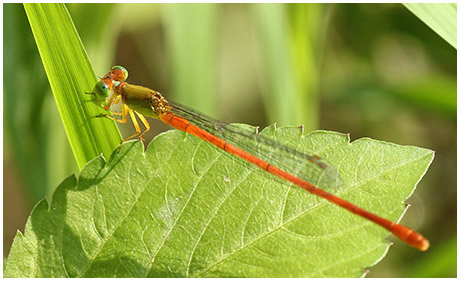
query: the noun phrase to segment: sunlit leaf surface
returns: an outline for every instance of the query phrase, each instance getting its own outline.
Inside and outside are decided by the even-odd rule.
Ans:
[[[170,131],[155,138],[145,153],[139,141],[126,143],[119,154],[113,154],[107,162],[101,157],[89,162],[78,176],[70,176],[56,190],[51,201],[43,200],[35,208],[27,224],[25,234],[17,233],[5,270],[5,276],[14,277],[358,277],[364,275],[367,269],[382,259],[389,247],[386,230],[306,192],[295,186],[290,186],[261,170],[253,167],[190,135],[177,131]],[[321,131],[305,134],[299,127],[266,128],[262,133],[304,151],[319,155],[337,168],[346,184],[333,193],[386,218],[398,221],[405,209],[404,201],[414,190],[433,158],[433,151],[410,146],[401,146],[369,139],[360,139],[350,143],[347,135]]]

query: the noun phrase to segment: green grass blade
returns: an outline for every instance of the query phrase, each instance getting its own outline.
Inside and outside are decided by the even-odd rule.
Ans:
[[[321,58],[317,55],[322,53],[318,47],[322,41],[320,38],[320,33],[323,16],[324,4],[311,4],[297,3],[287,5],[289,18],[289,40],[291,53],[293,54],[291,60],[293,60],[292,64],[295,82],[298,90],[295,94],[296,100],[294,110],[296,118],[292,120],[293,124],[303,124],[306,131],[311,131],[318,128],[319,118],[319,99],[318,90],[319,76],[318,65]]]
[[[295,86],[290,56],[287,33],[288,29],[284,4],[253,4],[253,7],[260,32],[260,37],[266,80],[267,88],[263,89],[265,106],[269,123],[277,122],[279,124],[294,124],[303,123],[293,117],[296,115],[295,105],[295,94],[297,90]]]
[[[55,100],[77,163],[80,169],[91,159],[101,153],[109,155],[118,144],[121,139],[118,129],[113,121],[102,118],[95,118],[96,115],[102,113],[103,109],[98,106],[90,95],[85,95],[85,92],[91,92],[96,82],[96,78],[80,39],[67,10],[63,4],[24,4],[25,8],[34,36]]]
[[[404,5],[413,13],[432,29],[437,33],[445,40],[454,47],[457,48],[457,3],[405,3]]]
[[[187,105],[214,116],[218,113],[216,109],[217,98],[216,91],[217,67],[216,63],[217,55],[217,28],[218,18],[217,14],[218,10],[216,4],[168,4],[163,7],[166,9],[166,30],[167,48],[171,62],[171,79],[172,91],[174,94],[174,100]]]
[[[269,123],[285,124],[304,124],[307,131],[313,130],[317,127],[318,117],[318,99],[316,95],[317,89],[317,61],[313,54],[315,53],[315,42],[319,41],[315,37],[317,25],[320,19],[319,15],[321,11],[320,5],[302,4],[289,5],[283,4],[254,4],[253,6],[259,29],[266,81],[262,84],[268,85],[263,91],[265,99],[264,101]]]
[[[96,74],[101,75],[105,74],[112,65],[116,48],[116,41],[123,21],[117,20],[117,10],[120,9],[120,4],[116,4],[102,3],[98,4],[92,3],[85,4],[77,3],[66,4],[66,8],[69,10],[82,42],[94,68]],[[91,20],[87,21],[89,17]]]

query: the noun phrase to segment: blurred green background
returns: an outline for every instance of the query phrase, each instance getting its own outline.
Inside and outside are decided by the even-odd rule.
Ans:
[[[435,160],[414,194],[408,201],[411,205],[402,222],[424,234],[432,244],[428,252],[421,253],[389,236],[389,240],[396,242],[384,260],[369,270],[368,277],[457,277],[457,239],[456,168],[457,63],[456,50],[401,4],[68,4],[67,6],[97,74],[102,76],[114,65],[124,65],[129,71],[129,82],[158,90],[168,99],[185,104],[226,122],[239,122],[264,127],[275,122],[279,125],[304,125],[306,131],[321,129],[349,133],[352,140],[365,136],[381,140],[433,149],[436,153]],[[50,193],[68,174],[78,173],[22,4],[4,4],[3,72],[4,154],[4,255],[6,259],[16,230],[23,230],[27,217],[34,205]],[[147,141],[169,127],[153,119]],[[123,136],[129,136],[133,131],[133,125],[120,125]]]

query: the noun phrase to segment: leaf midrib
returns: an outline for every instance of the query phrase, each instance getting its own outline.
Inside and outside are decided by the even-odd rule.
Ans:
[[[190,277],[198,277],[202,274],[207,272],[211,268],[225,260],[227,258],[236,254],[242,250],[255,243],[259,240],[266,236],[270,235],[276,231],[286,226],[305,215],[329,202],[326,200],[321,200],[321,203],[316,204],[316,205],[304,212],[300,213],[296,216],[293,216],[291,219],[284,221],[279,225],[268,231],[262,235],[249,242],[238,249],[226,255],[222,256],[222,258],[211,264],[207,268],[198,271]],[[408,161],[404,162],[399,165],[392,166],[392,167],[384,172],[378,174],[380,176],[389,172],[390,172],[396,168],[416,161],[426,156],[427,155],[423,155]],[[375,176],[374,177],[370,177],[363,181],[358,184],[354,183],[356,184],[351,185],[346,188],[347,193],[354,187],[365,184],[365,183],[371,181],[379,176]],[[345,192],[339,192],[339,194],[343,194]]]
[[[205,269],[198,271],[191,275],[191,277],[197,277],[209,271],[209,270],[225,260],[250,246],[267,236],[272,234],[287,226],[291,223],[308,214],[327,203],[325,199],[321,201],[304,212],[298,214],[285,221],[280,220],[280,224],[271,230],[243,245],[234,251],[223,256],[215,262],[211,264]],[[91,260],[83,271],[78,276],[80,277],[85,275],[93,263],[95,257],[103,248],[107,242],[122,223],[128,218],[134,207],[147,189],[143,189],[131,204],[130,209],[105,238],[92,256]],[[348,192],[358,186],[362,185],[379,177],[387,173],[389,173],[401,167],[426,157],[426,153],[418,157],[414,158],[409,161],[404,161],[397,165],[390,167],[385,171],[371,177],[367,177],[365,181],[356,182],[339,192],[341,195],[345,190]],[[146,273],[147,275],[149,273],[153,265],[155,258],[166,241],[168,236],[177,225],[177,222],[181,217],[188,204],[186,202],[181,212],[176,219],[162,243],[151,260],[152,261]],[[229,196],[239,185],[235,185],[235,186],[222,201],[208,221],[200,233],[200,238],[206,231],[207,227],[211,222],[217,213],[219,209]],[[203,172],[199,177],[187,201],[188,202],[192,199],[193,195],[206,172]],[[193,250],[190,255],[189,262],[187,268],[186,275],[187,277],[194,252]],[[211,166],[219,159],[222,154],[219,154],[214,161],[209,164],[206,170],[208,172]],[[252,173],[255,170],[250,168],[245,176],[246,177]],[[151,177],[146,184],[146,186],[151,182],[154,177]],[[200,239],[195,242],[194,250],[199,243]],[[132,170],[132,164],[130,162],[128,171]],[[131,191],[132,187],[129,178],[128,180]],[[292,185],[292,184],[287,185],[289,191]]]

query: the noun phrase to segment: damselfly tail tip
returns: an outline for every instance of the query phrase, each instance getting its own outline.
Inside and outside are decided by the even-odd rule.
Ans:
[[[420,247],[417,248],[421,251],[426,251],[430,246],[430,244],[428,240],[427,239],[423,239],[422,244],[421,242]]]

